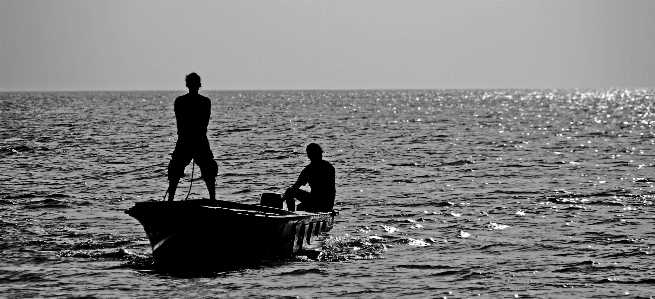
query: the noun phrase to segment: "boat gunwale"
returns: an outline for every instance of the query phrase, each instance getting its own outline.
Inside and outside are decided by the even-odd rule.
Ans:
[[[291,220],[311,219],[327,217],[334,217],[340,213],[335,210],[328,212],[324,212],[288,211],[277,208],[265,206],[257,204],[249,204],[219,200],[197,199],[198,200],[176,201],[152,201],[138,202],[124,212],[133,216],[136,210],[147,208],[153,208],[164,209],[177,206],[179,207],[200,208],[219,210],[245,216],[250,216],[268,218],[286,219]],[[231,207],[221,206],[223,205],[233,206]]]

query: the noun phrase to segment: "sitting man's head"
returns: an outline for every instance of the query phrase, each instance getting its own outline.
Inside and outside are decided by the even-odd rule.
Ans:
[[[199,90],[201,86],[201,80],[200,76],[195,73],[191,73],[187,75],[185,79],[186,83],[186,87],[190,90]]]
[[[307,155],[309,159],[313,162],[322,160],[322,155],[323,151],[321,147],[318,144],[314,143],[310,143],[306,148]]]

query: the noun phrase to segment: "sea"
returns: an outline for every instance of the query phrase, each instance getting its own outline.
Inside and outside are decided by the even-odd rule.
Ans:
[[[218,199],[257,204],[262,193],[283,193],[308,163],[304,148],[310,143],[318,143],[337,172],[336,225],[324,238],[321,255],[266,262],[236,269],[183,273],[170,272],[155,266],[143,227],[123,211],[138,202],[163,200],[167,186],[167,165],[177,140],[173,101],[185,91],[38,92],[0,93],[0,298],[655,298],[655,89],[505,90],[397,90],[201,91],[213,103],[207,136],[219,167],[216,191]],[[179,185],[175,200],[206,198],[208,193],[198,168],[191,163]],[[217,238],[221,246],[239,246],[234,240]],[[232,227],[208,227],[218,236]]]

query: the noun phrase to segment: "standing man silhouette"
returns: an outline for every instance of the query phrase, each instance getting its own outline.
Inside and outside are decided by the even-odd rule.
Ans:
[[[218,166],[214,159],[206,134],[211,112],[211,103],[210,99],[197,93],[201,86],[201,81],[200,76],[195,73],[191,73],[186,76],[186,86],[188,89],[188,93],[177,98],[174,103],[174,109],[176,118],[178,138],[175,149],[168,167],[168,177],[169,181],[168,196],[168,201],[173,201],[179,180],[184,174],[185,167],[193,160],[199,167],[201,171],[202,177],[208,189],[211,200],[215,200],[215,180],[218,170]]]

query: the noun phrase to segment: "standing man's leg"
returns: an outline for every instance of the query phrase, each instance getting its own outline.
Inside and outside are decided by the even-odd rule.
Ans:
[[[168,197],[168,201],[173,201],[174,199],[174,195],[176,191],[178,183],[179,183],[179,179],[173,180],[169,177]]]
[[[204,180],[208,189],[210,197],[210,200],[215,200],[215,177],[207,178],[206,179],[203,175],[203,180]]]
[[[175,194],[179,181],[179,179],[183,176],[185,167],[188,165],[191,160],[191,157],[176,148],[172,155],[171,161],[169,162],[168,169],[168,178],[169,182],[168,193],[168,200],[173,202]]]
[[[199,167],[200,168],[202,177],[208,189],[210,200],[215,200],[215,178],[218,171],[218,167],[216,162],[210,149],[204,155],[198,156],[195,160]]]

